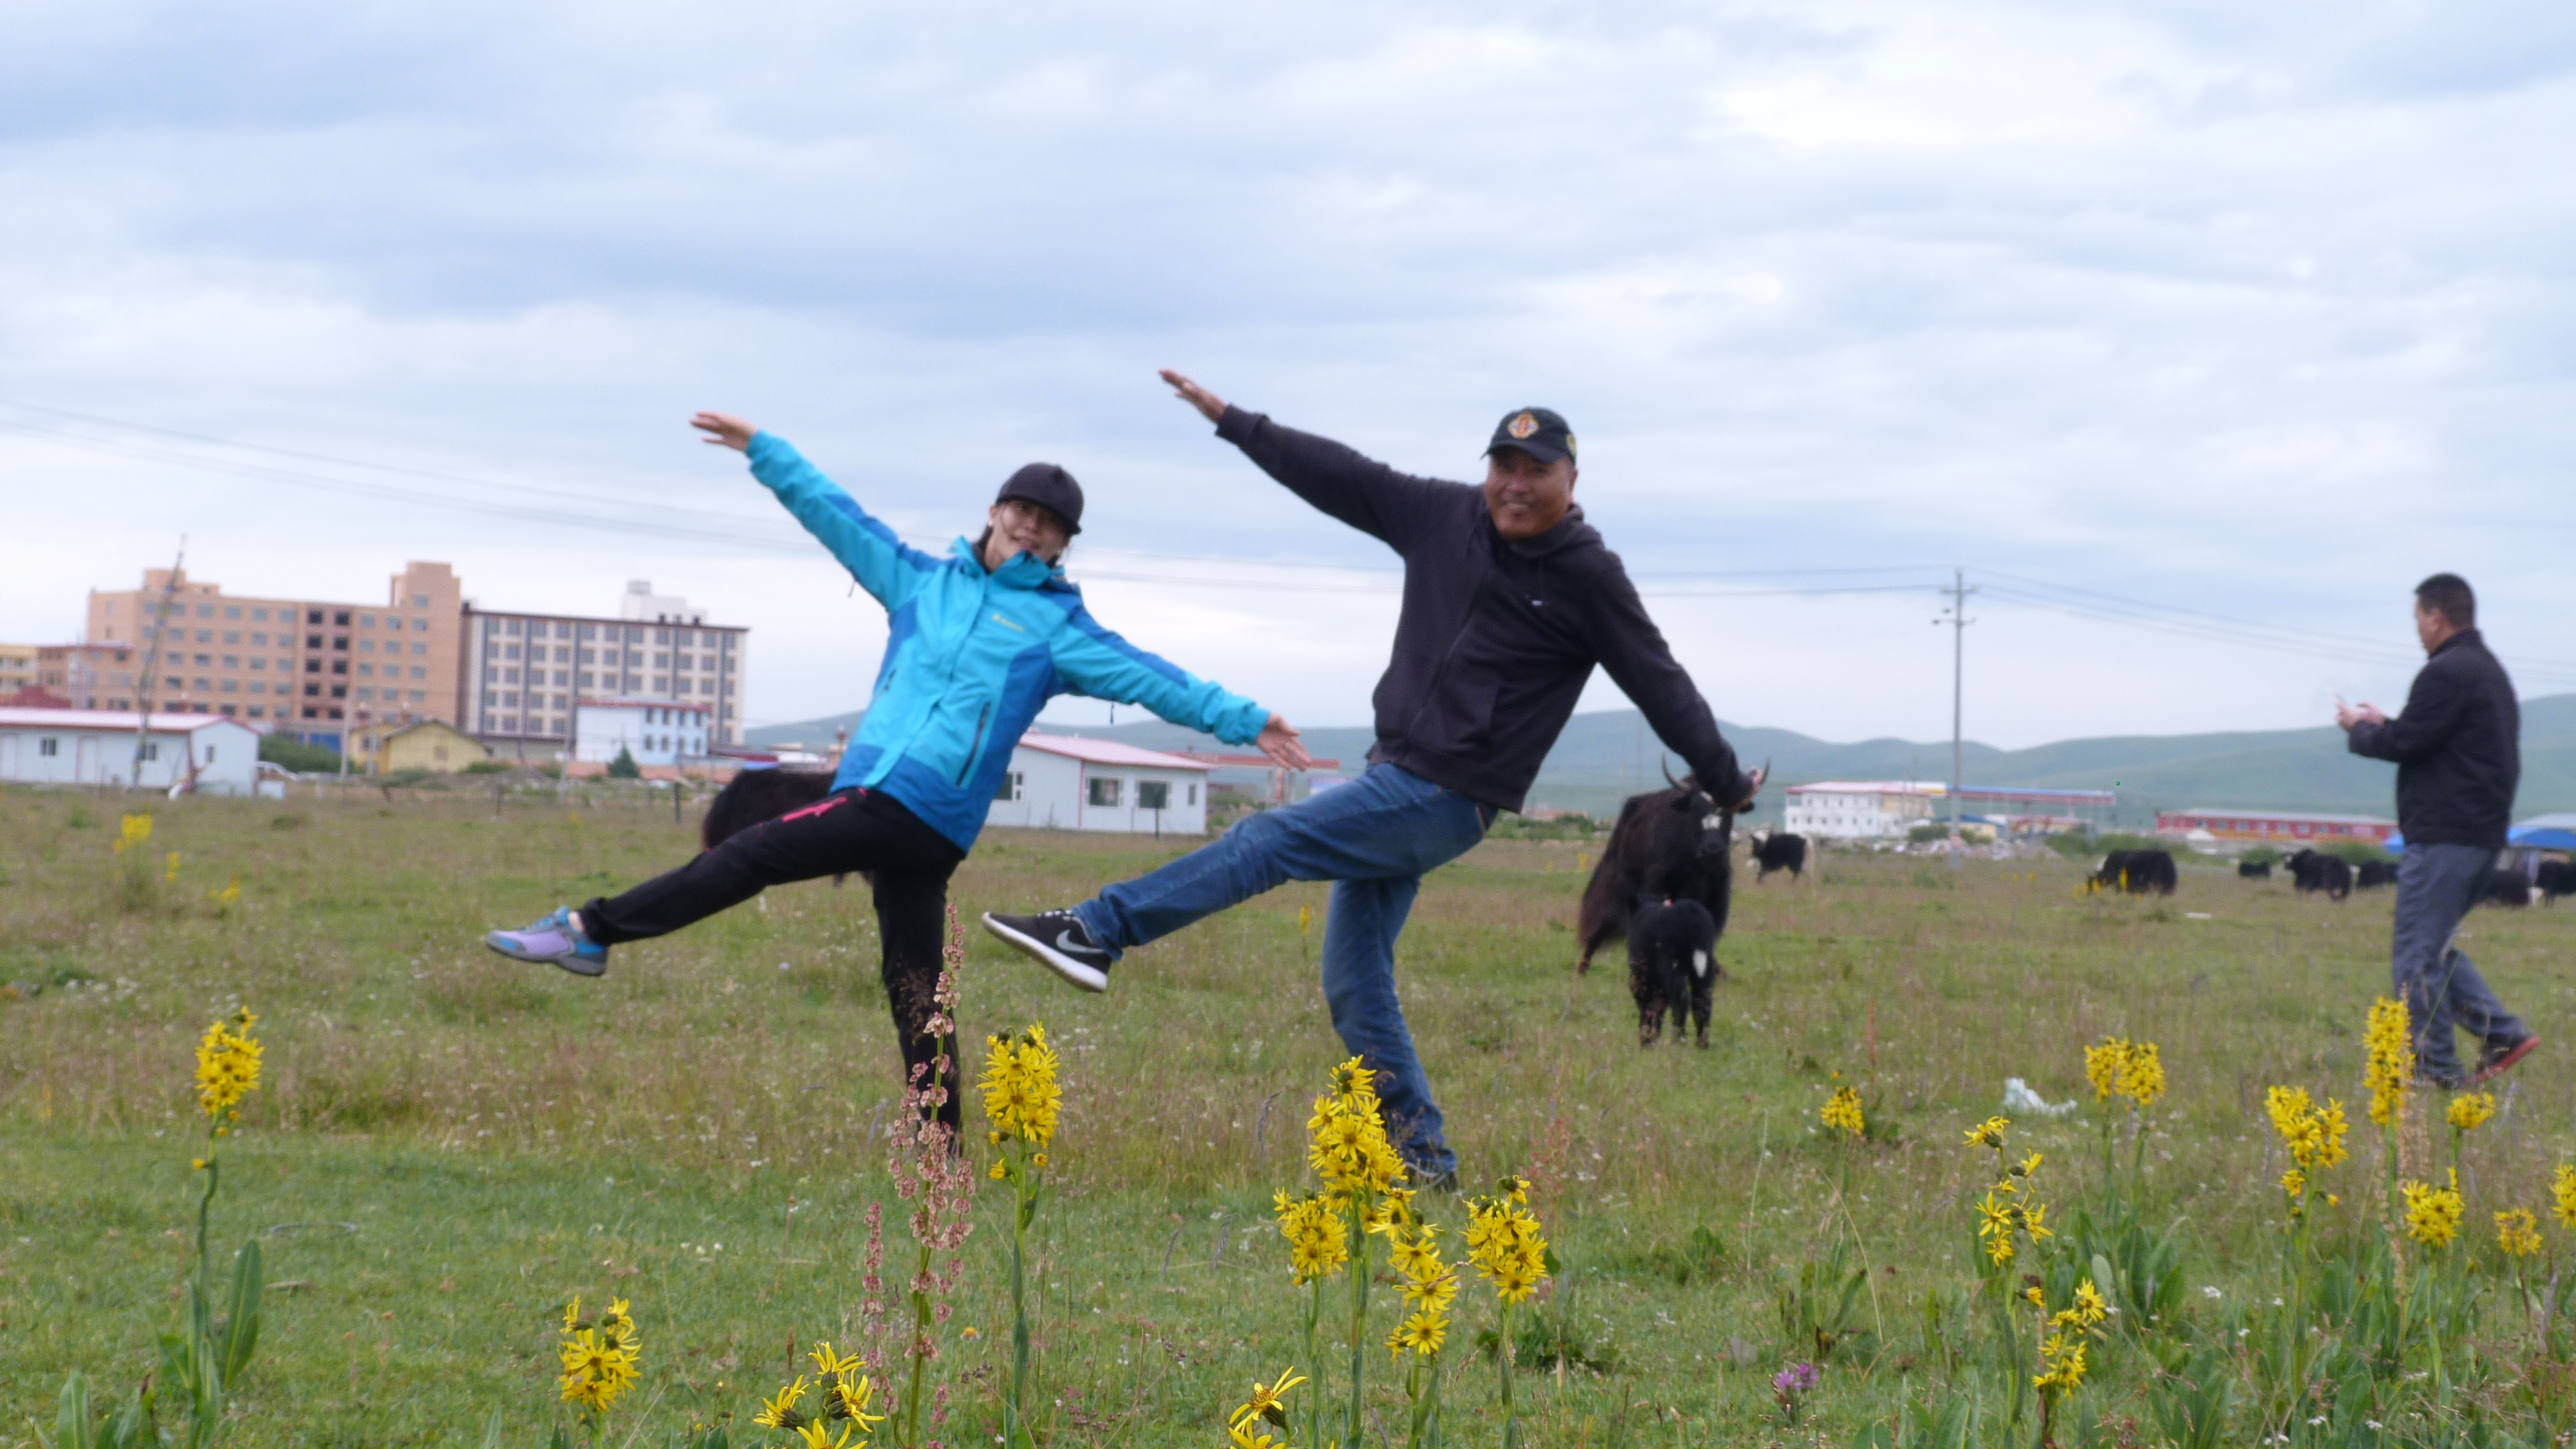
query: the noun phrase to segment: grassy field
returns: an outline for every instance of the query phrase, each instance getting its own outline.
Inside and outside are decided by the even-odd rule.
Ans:
[[[195,1034],[237,1004],[261,1013],[268,1077],[226,1149],[214,1241],[261,1237],[272,1285],[265,1339],[230,1436],[239,1445],[475,1444],[495,1407],[529,1445],[553,1422],[553,1324],[569,1297],[630,1296],[646,1344],[644,1381],[618,1419],[618,1443],[748,1417],[815,1339],[854,1337],[862,1215],[891,1196],[885,1162],[897,1071],[864,890],[793,886],[669,940],[621,948],[600,982],[494,958],[478,936],[680,862],[695,842],[665,805],[439,795],[152,804],[176,877],[130,895],[111,856],[117,798],[0,792],[0,980],[43,988],[0,1001],[0,1444],[29,1443],[67,1369],[130,1387],[179,1318],[201,1131],[187,1076]],[[1585,844],[1496,840],[1431,878],[1404,942],[1405,1000],[1469,1178],[1531,1169],[1562,1267],[1542,1311],[1574,1356],[1523,1373],[1526,1442],[1566,1446],[1847,1443],[1903,1400],[1999,1399],[2007,1368],[1977,1357],[1969,1212],[1992,1170],[1959,1134],[1998,1107],[2007,1075],[2083,1112],[2014,1125],[2060,1215],[2098,1188],[2098,1149],[2080,1049],[2112,1032],[2160,1042],[2172,1089],[2148,1124],[2144,1216],[2180,1227],[2189,1292],[2173,1334],[2226,1351],[2279,1288],[2282,1160],[2261,1105],[2276,1081],[2356,1101],[2363,1011],[2386,986],[2387,893],[2336,905],[2198,868],[2163,902],[2080,897],[2078,866],[1828,855],[1806,881],[1740,889],[1710,1048],[1639,1050],[1621,961],[1576,978],[1569,929]],[[967,1036],[1043,1020],[1064,1048],[1068,1103],[1041,1234],[1040,1437],[1051,1444],[1219,1444],[1245,1385],[1290,1363],[1300,1320],[1268,1209],[1272,1190],[1301,1184],[1304,1110],[1339,1054],[1313,979],[1325,892],[1294,886],[1132,956],[1109,996],[1078,995],[973,933],[963,992]],[[2549,1042],[2469,1148],[2467,1237],[2491,1268],[2493,1208],[2547,1205],[2548,1172],[2576,1146],[2576,1099],[2557,1044],[2576,1040],[2567,958],[2576,914],[2481,911],[2466,946]],[[1793,1427],[1774,1402],[1771,1374],[1811,1352],[1784,1330],[1778,1295],[1829,1236],[1841,1149],[1815,1127],[1829,1089],[1862,1086],[1878,1125],[1850,1167],[1849,1222],[1875,1265],[1858,1319],[1870,1346],[1836,1356]],[[1059,904],[1172,856],[1180,843],[996,831],[956,878],[959,912]],[[949,1444],[991,1443],[1009,1332],[1000,1192],[983,1206],[943,1357]],[[2457,1375],[2461,1421],[2513,1422],[2543,1364],[2498,1287]],[[2064,1442],[2155,1443],[2150,1352],[2113,1337],[2074,1404],[2087,1426]],[[2354,1156],[2317,1231],[2332,1242],[2367,1230],[2377,1141],[2355,1107]],[[1465,1341],[1452,1350],[1451,1437],[1489,1440],[1494,1372]],[[1491,1322],[1491,1295],[1471,1285],[1458,1307],[1462,1339]],[[1383,1428],[1402,1444],[1395,1377],[1380,1375]],[[2228,1443],[2262,1433],[2249,1388]],[[2415,1130],[2409,1171],[2439,1146]]]

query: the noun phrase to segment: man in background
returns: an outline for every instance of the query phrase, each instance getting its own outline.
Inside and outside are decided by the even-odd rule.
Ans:
[[[2401,715],[2391,720],[2370,704],[2338,706],[2337,719],[2354,754],[2397,762],[2397,804],[2404,851],[2399,870],[2392,948],[2394,986],[2410,1013],[2419,1078],[2448,1090],[2482,1083],[2521,1061],[2540,1042],[2501,1002],[2453,941],[2462,919],[2483,896],[2504,845],[2519,774],[2519,711],[2511,681],[2476,630],[2474,593],[2462,578],[2445,572],[2425,579],[2415,590],[2414,619],[2429,661],[2416,677]],[[2477,1036],[2482,1046],[2475,1070],[2463,1073],[2452,1038],[2455,1025]]]

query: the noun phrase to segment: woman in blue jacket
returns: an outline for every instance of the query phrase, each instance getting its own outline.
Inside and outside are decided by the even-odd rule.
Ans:
[[[980,540],[958,539],[944,558],[909,547],[783,440],[731,415],[701,412],[693,421],[710,442],[746,452],[753,473],[889,613],[889,637],[867,711],[824,800],[736,834],[682,866],[617,896],[554,911],[525,930],[491,932],[486,944],[502,954],[593,977],[603,974],[612,945],[664,935],[784,883],[864,871],[871,878],[882,943],[882,971],[907,1070],[936,1054],[923,1032],[940,966],[947,882],[975,842],[1018,739],[1050,696],[1070,692],[1146,706],[1165,719],[1237,744],[1251,743],[1292,769],[1311,765],[1293,729],[1278,715],[1136,648],[1095,622],[1057,565],[1079,525],[1084,500],[1075,479],[1055,464],[1028,464],[1002,485]],[[943,1115],[956,1120],[955,1082]]]

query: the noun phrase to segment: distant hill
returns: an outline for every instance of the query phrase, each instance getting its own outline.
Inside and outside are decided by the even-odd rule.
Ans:
[[[2349,755],[2339,730],[2327,728],[2166,736],[2120,736],[2072,740],[2009,751],[1971,742],[1962,749],[1967,784],[2118,789],[2121,824],[2150,824],[2154,811],[2196,805],[2393,814],[2393,767]],[[1531,795],[1531,805],[1608,813],[1624,795],[1660,784],[1660,746],[1634,709],[1575,715],[1548,758]],[[1786,730],[1729,723],[1722,727],[1748,765],[1768,760],[1783,785],[1827,779],[1947,778],[1949,743],[1878,739],[1838,744]],[[2521,816],[2576,808],[2576,694],[2523,702],[2523,778],[2514,813]],[[1228,749],[1210,737],[1158,721],[1069,731],[1157,749]],[[1303,736],[1314,755],[1339,758],[1347,774],[1362,769],[1373,732],[1363,727],[1310,728]],[[830,742],[836,729],[859,718],[852,714],[747,732],[752,742]]]

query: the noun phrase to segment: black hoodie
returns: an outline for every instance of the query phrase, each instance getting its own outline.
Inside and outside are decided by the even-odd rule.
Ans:
[[[1274,478],[1322,511],[1389,544],[1406,562],[1403,604],[1390,663],[1374,694],[1376,741],[1368,756],[1500,809],[1516,810],[1598,663],[1641,709],[1649,723],[1719,801],[1731,804],[1747,799],[1752,788],[1706,704],[1648,616],[1620,562],[1575,507],[1555,527],[1531,539],[1509,543],[1493,528],[1480,487],[1405,475],[1332,441],[1280,426],[1262,415],[1229,406],[1216,430]]]
[[[2348,733],[2348,749],[2355,754],[2397,762],[2397,800],[2400,830],[2407,844],[2453,844],[2499,849],[2505,844],[2519,773],[2519,708],[2509,677],[2473,628],[2454,635],[2434,651],[2414,681],[2402,713],[2380,725],[2356,724]]]

